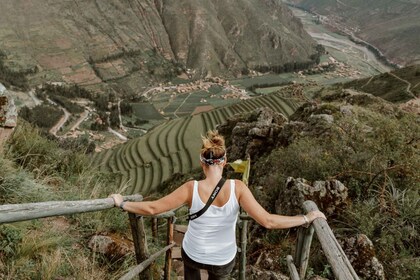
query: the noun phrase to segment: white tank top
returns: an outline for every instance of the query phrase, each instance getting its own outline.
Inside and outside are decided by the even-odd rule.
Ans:
[[[188,229],[184,237],[182,246],[187,255],[193,260],[200,263],[214,265],[224,265],[233,260],[237,252],[236,237],[235,231],[236,229],[236,223],[239,211],[239,204],[236,197],[235,190],[235,180],[230,180],[230,196],[226,204],[220,207],[214,205],[210,205],[206,212],[199,217],[189,222]],[[201,201],[198,191],[198,182],[194,181],[192,204],[189,211],[191,215],[204,207],[206,202]]]

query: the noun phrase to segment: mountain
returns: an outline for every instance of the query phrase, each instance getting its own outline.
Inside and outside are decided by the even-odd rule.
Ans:
[[[406,65],[413,63],[420,63],[420,29],[420,0],[341,0],[343,1],[329,0],[314,1],[306,0],[293,0],[286,2],[291,2],[299,6],[327,17],[328,22],[337,27],[341,25],[348,31],[353,32],[355,36],[368,42],[377,48],[395,63]]]
[[[152,0],[142,1],[124,1],[120,0],[100,1],[79,0],[75,1],[21,0],[3,0],[1,4],[2,15],[0,19],[0,50],[4,55],[4,65],[17,72],[31,73],[30,80],[32,84],[48,81],[75,83],[97,89],[109,86],[119,91],[136,92],[151,83],[168,79],[185,72],[194,78],[210,75],[238,76],[245,69],[255,69],[274,67],[288,63],[304,63],[310,61],[310,57],[316,53],[315,43],[303,29],[301,22],[292,15],[289,9],[279,1],[271,0],[262,1],[252,0],[228,1],[196,1],[190,0],[172,1]]]

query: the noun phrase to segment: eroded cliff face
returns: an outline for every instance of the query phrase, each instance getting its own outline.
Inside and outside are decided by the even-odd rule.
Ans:
[[[61,81],[89,86],[105,85],[118,85],[120,89],[135,92],[144,85],[176,75],[189,68],[192,76],[200,77],[215,75],[239,75],[244,68],[268,67],[309,60],[310,55],[315,53],[314,42],[303,29],[301,24],[280,1],[269,0],[263,1],[252,0],[228,1],[196,1],[192,0],[170,1],[157,0],[135,1],[112,0],[108,1],[64,1],[42,0],[33,1],[13,0],[2,1],[2,15],[0,19],[0,49],[7,54],[6,64],[17,70],[33,69],[35,65],[39,71],[31,80],[35,83],[44,80]]]

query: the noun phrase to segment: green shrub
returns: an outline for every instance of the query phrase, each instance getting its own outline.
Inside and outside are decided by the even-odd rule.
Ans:
[[[34,107],[35,108],[22,107],[19,112],[19,116],[28,122],[34,124],[40,128],[44,128],[49,129],[55,125],[60,119],[63,115],[62,111],[54,106],[43,104],[39,105]]]
[[[11,257],[17,253],[17,249],[19,245],[19,244],[22,240],[22,232],[17,228],[11,225],[1,225],[0,228],[0,260]]]

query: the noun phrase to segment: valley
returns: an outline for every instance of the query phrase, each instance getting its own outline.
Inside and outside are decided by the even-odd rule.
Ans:
[[[327,71],[317,68],[312,71],[301,71],[278,74],[265,74],[251,71],[250,75],[237,79],[227,79],[217,78],[198,80],[193,82],[184,74],[174,80],[154,86],[147,87],[138,95],[142,98],[141,102],[131,102],[135,111],[138,118],[146,120],[143,124],[135,125],[128,125],[127,121],[133,123],[132,119],[119,115],[120,123],[118,128],[108,129],[99,133],[89,132],[90,138],[96,142],[99,151],[124,142],[131,138],[143,135],[154,127],[168,120],[203,112],[238,102],[242,100],[274,92],[292,84],[309,84],[321,86],[363,78],[390,71],[390,67],[380,62],[368,48],[356,44],[346,37],[337,33],[332,32],[319,23],[314,15],[296,8],[290,7],[294,15],[301,20],[304,28],[318,43],[324,46],[326,53],[321,56],[319,65],[332,66]],[[94,115],[86,113],[73,117],[79,121],[62,122],[54,127],[54,133],[64,137],[75,137],[89,130],[89,123],[93,122]],[[34,89],[28,92],[30,99],[16,93],[17,104],[32,107],[40,102],[34,95]],[[84,109],[91,111],[91,104]],[[311,96],[300,96],[303,100]]]
[[[153,200],[170,192],[187,180],[201,180],[203,176],[198,155],[201,148],[201,136],[215,128],[225,138],[228,161],[224,174],[229,179],[245,177],[228,166],[237,159],[247,159],[249,163],[244,181],[256,199],[268,212],[283,215],[300,215],[303,200],[313,200],[326,215],[337,241],[328,243],[339,244],[360,279],[415,279],[420,269],[418,258],[420,240],[417,227],[420,223],[419,206],[420,64],[400,68],[381,57],[358,29],[343,30],[357,25],[346,24],[337,16],[325,16],[286,6],[281,3],[317,3],[317,8],[332,5],[331,10],[358,14],[353,4],[361,4],[361,0],[307,0],[269,1],[250,0],[212,1],[124,1],[120,0],[100,1],[4,0],[0,29],[0,142],[5,142],[0,148],[0,204],[16,204],[51,201],[58,202],[106,198],[110,193],[141,194],[145,200]],[[116,207],[110,210],[0,225],[0,279],[118,279],[136,263],[135,237],[128,230],[134,219]],[[254,220],[238,222],[238,229],[248,229],[246,244],[246,280],[287,279],[289,254],[301,247],[301,230],[268,230]],[[151,253],[168,241],[162,234],[174,223],[185,226],[188,208],[176,208],[176,219],[146,221],[147,243]],[[311,258],[305,279],[333,279],[334,269],[326,259],[318,241],[311,246]],[[129,246],[116,255],[113,244],[104,252],[90,242],[97,237],[113,237]],[[378,0],[365,3],[384,2],[397,8],[420,0]],[[153,263],[153,279],[162,279],[163,261]],[[174,264],[171,279],[184,279]],[[385,16],[402,15],[404,11],[388,9]],[[378,8],[367,13],[373,18],[379,15]],[[241,271],[235,268],[232,280]],[[360,38],[345,36],[354,32]],[[404,30],[402,24],[395,29]]]

